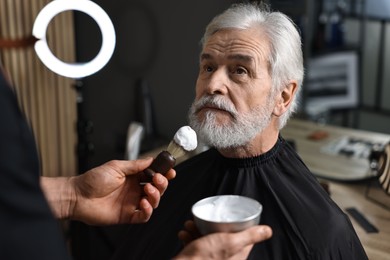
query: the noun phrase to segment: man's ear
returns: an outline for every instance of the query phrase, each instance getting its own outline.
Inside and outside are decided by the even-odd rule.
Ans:
[[[274,107],[273,114],[278,117],[280,117],[287,110],[290,105],[297,90],[298,86],[297,82],[295,81],[290,81],[280,93],[278,93],[275,99],[276,102]]]

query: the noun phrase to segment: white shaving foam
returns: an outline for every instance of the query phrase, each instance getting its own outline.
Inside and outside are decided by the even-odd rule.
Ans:
[[[174,141],[184,149],[187,151],[191,151],[196,149],[197,145],[197,136],[195,131],[189,126],[183,126],[177,131],[174,137]]]

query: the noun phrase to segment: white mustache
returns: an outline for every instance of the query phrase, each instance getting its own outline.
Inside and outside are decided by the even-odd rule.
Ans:
[[[204,96],[194,103],[194,107],[196,112],[197,112],[203,108],[208,106],[227,111],[228,112],[229,112],[235,119],[238,113],[236,109],[233,104],[222,97],[218,96]]]

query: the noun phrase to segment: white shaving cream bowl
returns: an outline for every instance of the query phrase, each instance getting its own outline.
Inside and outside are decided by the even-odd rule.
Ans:
[[[236,232],[241,231],[249,227],[259,224],[261,212],[262,212],[262,206],[258,201],[244,196],[234,195],[221,195],[217,196],[209,197],[199,201],[192,206],[192,213],[194,217],[194,221],[200,233],[204,235],[216,232]]]

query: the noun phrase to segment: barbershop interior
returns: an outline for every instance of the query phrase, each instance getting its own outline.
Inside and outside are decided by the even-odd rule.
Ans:
[[[155,157],[166,148],[179,128],[188,124],[188,115],[195,96],[195,88],[199,71],[199,54],[202,50],[201,41],[205,29],[210,20],[233,4],[241,2],[263,2],[224,0],[210,1],[92,0],[0,0],[0,62],[11,82],[19,105],[33,132],[39,156],[41,176],[50,177],[67,177],[79,175],[110,160],[133,160],[150,156]],[[279,133],[296,152],[324,189],[350,220],[369,259],[378,260],[390,259],[390,101],[390,49],[390,0],[264,0],[271,10],[285,13],[296,25],[302,40],[304,75],[298,102],[298,108]],[[126,236],[128,225],[92,226],[74,220],[60,220],[59,225],[72,258],[76,260],[108,260],[116,253],[118,243]],[[199,142],[198,147],[176,161],[176,166],[209,149],[208,145]]]

